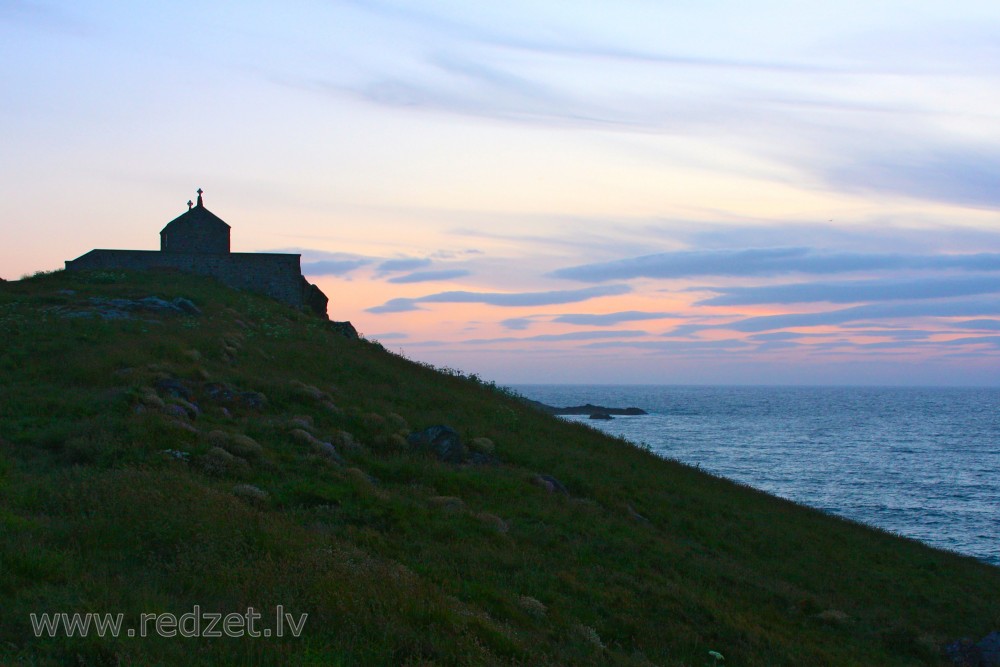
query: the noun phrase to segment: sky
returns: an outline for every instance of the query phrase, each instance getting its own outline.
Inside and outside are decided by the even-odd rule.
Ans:
[[[330,296],[330,318],[351,321],[364,336],[412,359],[461,370],[501,383],[1000,385],[1000,6],[997,2],[648,0],[495,2],[322,0],[118,3],[0,0],[0,276],[9,280],[55,268],[95,247],[157,249],[160,231],[204,187],[205,205],[231,225],[234,252],[301,252],[304,274]]]

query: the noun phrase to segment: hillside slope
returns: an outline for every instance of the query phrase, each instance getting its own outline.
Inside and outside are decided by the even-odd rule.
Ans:
[[[828,516],[671,462],[587,428],[545,414],[482,382],[411,362],[364,340],[347,340],[313,317],[190,275],[105,273],[48,274],[0,286],[0,654],[2,664],[531,664],[707,665],[717,650],[729,665],[939,665],[944,642],[1000,628],[1000,569]],[[125,628],[138,628],[141,614],[261,613],[257,627],[275,631],[277,606],[302,624],[299,636],[226,638],[160,637],[149,624],[146,637],[35,637],[30,613],[123,613]],[[468,447],[448,463],[405,437],[433,425],[449,425]]]

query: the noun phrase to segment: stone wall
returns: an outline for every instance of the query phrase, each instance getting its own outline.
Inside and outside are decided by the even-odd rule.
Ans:
[[[174,220],[161,233],[161,251],[187,253],[210,253],[214,254],[230,252],[230,230],[221,221],[215,224],[201,224],[197,221]]]
[[[231,287],[261,293],[296,307],[311,306],[318,311],[315,295],[310,299],[309,288],[313,287],[301,275],[300,254],[240,253],[217,254],[95,249],[77,259],[66,262],[66,270],[107,270],[111,269],[144,270],[163,268],[210,276]],[[321,315],[326,318],[325,303]]]

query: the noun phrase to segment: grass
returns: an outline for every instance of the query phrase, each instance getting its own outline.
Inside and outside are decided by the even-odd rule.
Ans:
[[[439,371],[386,352],[378,343],[342,339],[319,320],[271,301],[182,274],[56,273],[0,284],[0,625],[0,664],[316,664],[709,665],[720,652],[728,665],[942,665],[941,645],[961,637],[979,637],[1000,626],[1000,569],[830,516],[657,457],[636,446],[532,410],[502,390],[454,371]],[[258,609],[267,628],[276,605],[308,617],[301,636],[263,639],[34,637],[28,615],[41,612],[123,613],[126,628],[144,613],[185,614],[195,607],[222,614]],[[450,465],[407,447],[399,436],[435,424],[450,424],[467,442],[486,437],[495,445],[496,464]],[[203,314],[140,313],[130,319],[105,320],[85,315],[96,298],[150,297],[191,299]],[[570,494],[553,493],[532,481],[538,474],[557,477]],[[333,443],[344,462],[332,462],[312,440]],[[183,399],[169,389],[178,385],[192,393]]]

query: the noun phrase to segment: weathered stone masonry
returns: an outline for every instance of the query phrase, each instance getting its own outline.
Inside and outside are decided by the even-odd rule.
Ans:
[[[161,231],[161,251],[95,249],[74,260],[66,261],[66,270],[99,270],[118,269],[135,270],[170,269],[213,277],[230,287],[260,293],[296,307],[307,307],[326,319],[328,298],[319,288],[307,282],[301,275],[300,254],[268,253],[230,253],[230,226],[203,207],[202,190],[198,191],[197,206],[188,201],[189,211],[172,221]]]

